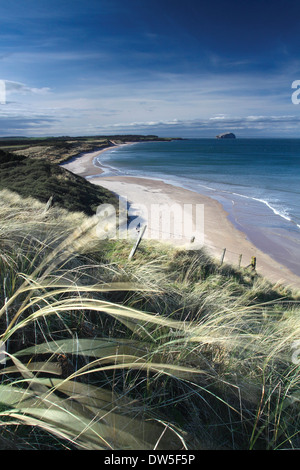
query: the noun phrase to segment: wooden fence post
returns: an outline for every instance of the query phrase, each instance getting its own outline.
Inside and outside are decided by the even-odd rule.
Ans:
[[[44,210],[44,214],[49,210],[52,205],[53,201],[53,196],[51,196],[48,201],[46,205]]]
[[[128,258],[130,260],[134,255],[141,241],[147,227],[147,225],[145,225],[141,231],[138,238],[131,251]]]
[[[239,257],[238,267],[240,268],[241,266],[242,254],[240,254]]]
[[[224,259],[226,251],[226,248],[224,248],[221,258],[220,262],[220,266],[222,266]]]

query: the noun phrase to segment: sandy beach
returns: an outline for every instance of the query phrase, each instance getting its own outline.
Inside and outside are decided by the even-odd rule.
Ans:
[[[144,237],[150,239],[160,240],[165,243],[169,243],[189,249],[196,249],[204,245],[215,258],[220,259],[226,248],[224,262],[238,265],[241,254],[241,266],[249,266],[252,256],[256,257],[256,271],[274,283],[282,284],[299,289],[300,285],[300,278],[289,270],[286,266],[280,264],[251,243],[243,232],[234,227],[228,218],[228,215],[219,202],[211,198],[192,191],[171,185],[158,180],[133,177],[105,177],[100,167],[94,165],[94,158],[111,147],[105,149],[80,156],[69,161],[61,166],[83,177],[94,176],[88,180],[94,184],[107,188],[128,201],[130,210],[136,217],[136,222],[148,225]],[[184,214],[183,208],[192,208],[193,212],[189,212],[181,217],[172,217],[174,210],[169,218],[170,208],[177,209],[177,214]],[[164,217],[171,219],[169,223],[164,223]],[[157,217],[153,216],[153,207],[156,211]]]
[[[100,166],[97,166],[94,161],[96,157],[107,150],[111,150],[112,146],[110,146],[103,149],[91,152],[85,154],[81,154],[69,160],[65,163],[61,165],[68,170],[83,177],[86,177],[94,175],[99,175],[103,173],[103,171]]]

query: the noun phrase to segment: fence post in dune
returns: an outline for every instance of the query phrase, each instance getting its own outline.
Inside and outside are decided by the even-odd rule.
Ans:
[[[129,255],[128,260],[132,259],[141,241],[147,227],[147,225],[145,225],[141,231],[138,238],[131,251]]]
[[[51,196],[48,201],[44,210],[44,214],[45,213],[49,210],[52,205],[53,200],[53,196]]]
[[[239,255],[238,267],[240,268],[241,266],[242,254]]]
[[[224,259],[226,251],[226,248],[224,248],[223,251],[222,256],[221,254],[220,266],[222,266]]]

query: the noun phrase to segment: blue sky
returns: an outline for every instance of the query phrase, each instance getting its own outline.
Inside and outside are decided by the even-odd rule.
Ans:
[[[267,0],[94,0],[0,0],[0,80],[5,82],[5,103],[0,104],[0,135],[26,135],[30,136],[51,135],[155,134],[163,136],[196,137],[212,137],[221,132],[232,131],[241,137],[300,137],[300,106],[292,103],[292,82],[300,79],[300,0],[271,1]]]

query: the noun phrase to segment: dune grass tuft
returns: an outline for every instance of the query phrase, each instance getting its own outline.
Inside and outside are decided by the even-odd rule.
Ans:
[[[0,449],[175,449],[299,449],[299,371],[298,356],[300,327],[299,295],[287,289],[284,293],[261,277],[249,277],[248,272],[224,265],[221,269],[203,250],[191,252],[176,250],[158,243],[143,242],[134,259],[127,261],[131,243],[124,240],[104,241],[97,238],[97,218],[55,207],[45,211],[45,205],[33,199],[25,199],[5,189],[0,198],[0,361]]]

